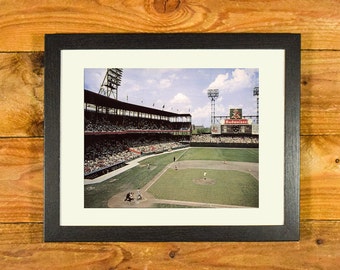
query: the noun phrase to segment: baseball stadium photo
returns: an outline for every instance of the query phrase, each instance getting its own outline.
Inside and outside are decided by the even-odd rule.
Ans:
[[[85,68],[84,73],[84,208],[259,208],[259,69],[241,68],[189,68],[185,69],[127,68]]]

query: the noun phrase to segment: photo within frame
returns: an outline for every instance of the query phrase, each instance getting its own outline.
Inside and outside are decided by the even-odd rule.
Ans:
[[[84,171],[85,187],[84,192],[85,208],[180,208],[259,207],[258,161],[259,160],[258,115],[258,91],[258,69],[228,68],[230,69],[182,68],[178,69],[118,68],[95,69],[87,68],[84,72],[84,148]],[[227,107],[225,100],[230,103]],[[104,101],[108,106],[103,106]]]
[[[253,241],[298,240],[299,230],[299,120],[300,36],[296,34],[70,34],[66,35],[46,35],[45,106],[45,241]]]

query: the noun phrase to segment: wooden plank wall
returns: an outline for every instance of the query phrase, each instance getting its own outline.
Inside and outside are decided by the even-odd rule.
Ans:
[[[1,0],[0,7],[0,188],[0,269],[226,269],[339,269],[340,261],[340,81],[340,2],[336,0],[289,0],[283,1],[247,0],[120,0],[46,1],[33,0],[21,1]],[[301,242],[239,243],[50,243],[43,242],[43,77],[44,33],[109,32],[113,33],[132,32],[278,32],[302,33],[301,128]]]

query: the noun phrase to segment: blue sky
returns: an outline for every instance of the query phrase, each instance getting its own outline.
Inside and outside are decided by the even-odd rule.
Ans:
[[[211,102],[207,95],[207,89],[219,89],[219,96],[215,103],[215,116],[224,116],[229,115],[229,108],[243,108],[243,115],[256,115],[256,97],[253,96],[253,88],[259,85],[259,74],[258,69],[229,68],[223,69],[200,68],[188,69],[155,69],[157,68],[147,69],[130,68],[123,69],[122,82],[118,89],[118,100],[149,107],[160,109],[165,105],[164,110],[179,113],[191,113],[193,124],[210,127],[211,107]],[[85,75],[84,82],[85,89],[98,93],[100,87],[106,73],[106,69],[95,69],[89,68],[84,71]]]

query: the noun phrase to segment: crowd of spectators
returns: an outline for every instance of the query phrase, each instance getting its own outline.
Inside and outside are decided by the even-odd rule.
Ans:
[[[85,147],[84,160],[84,172],[85,176],[94,172],[107,169],[113,170],[116,164],[118,169],[120,163],[121,164],[127,162],[144,154],[148,154],[167,151],[184,146],[181,143],[173,139],[167,138],[158,139],[150,137],[151,138],[127,138],[118,140],[115,138],[105,137],[107,138],[102,138],[90,143]]]
[[[248,136],[213,136],[210,134],[202,134],[200,135],[193,135],[191,138],[191,142],[200,143],[205,143],[226,144],[230,144],[228,143],[235,144],[258,144],[258,136],[252,136],[254,137]]]
[[[106,139],[103,139],[91,144],[90,144],[85,147],[84,160],[84,171],[85,175],[91,173],[95,171],[101,170],[133,159],[139,155],[137,153],[131,152],[127,149],[124,141],[118,141]]]
[[[144,154],[157,153],[162,152],[181,147],[183,145],[175,139],[170,134],[159,137],[159,135],[152,135],[153,131],[166,130],[174,131],[181,130],[190,131],[191,123],[185,122],[178,122],[174,123],[169,121],[157,119],[150,119],[110,114],[102,114],[89,111],[85,111],[85,137],[84,172],[85,176],[89,175],[99,174],[103,171],[111,171],[122,166],[127,162]],[[134,133],[142,133],[138,135]]]
[[[92,132],[96,133],[105,132],[112,132],[112,133],[121,131],[136,130],[190,130],[190,123],[185,122],[177,123],[173,123],[169,121],[164,120],[152,119],[139,118],[135,117],[111,116],[97,116],[97,118],[85,117],[85,132]]]
[[[133,151],[137,153],[144,154],[157,153],[167,151],[178,148],[182,146],[182,144],[178,142],[160,142],[152,141],[154,142],[144,143],[139,146],[135,146],[130,148],[130,151]]]

